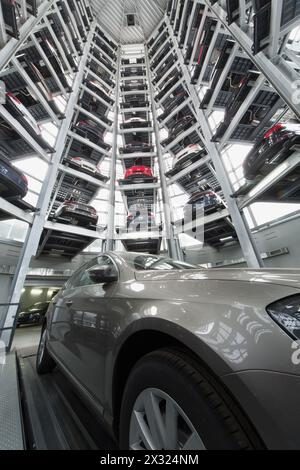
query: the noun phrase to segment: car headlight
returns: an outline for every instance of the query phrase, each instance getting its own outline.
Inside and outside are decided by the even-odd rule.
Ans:
[[[300,295],[295,295],[297,296],[288,297],[279,301],[275,302],[267,307],[267,311],[276,323],[280,326],[294,339],[300,339]]]

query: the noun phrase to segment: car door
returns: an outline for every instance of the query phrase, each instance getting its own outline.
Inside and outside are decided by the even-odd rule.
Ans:
[[[95,269],[102,267],[106,267],[114,271],[118,278],[118,270],[113,260],[108,256],[104,255],[99,257],[87,266],[86,268],[76,280],[76,287],[67,299],[67,314],[70,319],[70,329],[68,341],[68,347],[71,352],[72,358],[72,362],[70,369],[73,376],[91,393],[102,403],[103,402],[105,382],[104,380],[106,359],[111,341],[113,333],[110,313],[113,308],[113,300],[117,282],[105,283],[99,283],[92,275]]]
[[[49,341],[50,350],[54,353],[56,358],[70,371],[72,370],[72,366],[74,363],[74,355],[71,340],[71,319],[73,322],[73,317],[71,316],[70,305],[72,305],[73,299],[80,279],[90,263],[85,265],[72,276],[53,301],[52,308],[48,321]]]

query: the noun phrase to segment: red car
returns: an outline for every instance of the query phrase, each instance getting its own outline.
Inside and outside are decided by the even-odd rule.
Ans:
[[[140,165],[142,166],[134,166],[127,170],[124,177],[125,180],[139,178],[147,179],[149,178],[154,179],[153,170],[149,167],[144,166]]]

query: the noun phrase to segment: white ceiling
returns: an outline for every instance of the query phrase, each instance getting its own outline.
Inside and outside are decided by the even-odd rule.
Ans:
[[[168,1],[169,0],[90,0],[91,5],[97,20],[111,35],[114,39],[122,44],[129,44],[140,43],[149,38],[152,32],[163,17]],[[126,14],[135,14],[139,24],[133,27],[128,27],[126,21]]]

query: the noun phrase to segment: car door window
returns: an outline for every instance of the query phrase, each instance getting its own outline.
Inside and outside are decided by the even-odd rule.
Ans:
[[[92,264],[92,265],[87,266],[87,267],[82,274],[81,272],[81,276],[78,280],[78,286],[87,286],[97,284],[94,277],[90,275],[90,273],[100,267],[105,267],[110,268],[116,271],[117,274],[117,269],[114,264],[112,260],[109,257],[105,256],[101,256],[98,258]]]

